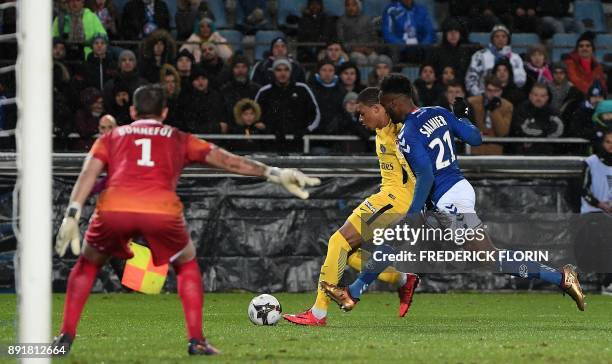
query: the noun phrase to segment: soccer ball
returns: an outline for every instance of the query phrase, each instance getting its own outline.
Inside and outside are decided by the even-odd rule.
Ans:
[[[262,294],[252,299],[248,307],[248,316],[252,323],[256,325],[275,325],[281,317],[282,308],[278,300],[274,296],[267,294]]]

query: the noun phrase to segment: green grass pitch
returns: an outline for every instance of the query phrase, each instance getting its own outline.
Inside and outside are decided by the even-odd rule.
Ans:
[[[332,305],[327,327],[297,327],[283,321],[274,327],[260,327],[252,325],[246,315],[247,306],[254,293],[212,293],[205,296],[204,332],[224,354],[214,358],[191,358],[187,356],[184,324],[180,302],[175,294],[148,296],[137,294],[93,294],[90,298],[81,321],[77,339],[69,357],[57,362],[86,363],[172,363],[201,361],[285,363],[289,362],[418,363],[612,363],[612,297],[593,295],[587,296],[587,311],[579,312],[569,297],[544,293],[516,294],[417,294],[411,311],[404,320],[397,317],[397,297],[389,293],[369,293],[352,313],[343,313]],[[15,313],[15,295],[0,294],[0,342],[13,342],[15,333],[12,323]],[[276,294],[286,313],[295,313],[309,306],[314,298],[314,294]],[[64,295],[54,295],[53,317],[55,330],[59,327]]]

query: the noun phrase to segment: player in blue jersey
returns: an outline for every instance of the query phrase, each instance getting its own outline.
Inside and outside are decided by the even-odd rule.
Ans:
[[[414,197],[408,212],[414,214],[422,210],[429,198],[435,207],[435,214],[443,221],[445,227],[457,227],[457,221],[461,219],[461,226],[475,229],[483,226],[475,211],[475,193],[473,187],[464,177],[458,165],[454,139],[458,138],[471,145],[475,146],[482,143],[480,132],[467,118],[467,106],[462,99],[454,104],[454,114],[441,107],[432,107],[418,108],[413,102],[411,82],[402,74],[392,74],[384,79],[380,88],[380,102],[394,123],[405,123],[398,136],[397,146],[399,151],[411,168],[416,178]],[[537,262],[531,261],[516,262],[509,259],[499,259],[496,263],[498,270],[515,276],[527,278],[538,278],[556,285],[573,298],[579,310],[583,311],[585,307],[584,295],[580,286],[577,274],[573,266],[565,264],[560,271]],[[371,282],[376,278],[375,271],[380,271],[387,263],[369,271],[362,272],[353,284],[346,288],[331,287],[325,292],[342,307],[352,307]],[[463,246],[465,250],[478,251],[493,251],[497,249],[486,235],[484,239],[467,241]]]

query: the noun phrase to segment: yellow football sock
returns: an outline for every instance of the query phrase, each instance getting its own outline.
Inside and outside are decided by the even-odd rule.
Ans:
[[[340,280],[344,271],[347,261],[348,254],[351,249],[350,245],[340,232],[336,231],[330,238],[329,240],[326,258],[321,269],[319,281],[325,281],[331,284],[337,284]],[[316,300],[313,308],[319,311],[327,311],[330,301],[323,291],[318,287]]]
[[[395,285],[400,281],[402,273],[398,271],[395,267],[389,266],[382,272],[378,275],[377,279],[390,284]],[[358,250],[348,256],[348,262],[347,260],[349,266],[358,271],[362,271],[362,261],[365,254],[365,258],[369,259],[370,254],[368,252],[364,252],[362,249],[358,249]]]

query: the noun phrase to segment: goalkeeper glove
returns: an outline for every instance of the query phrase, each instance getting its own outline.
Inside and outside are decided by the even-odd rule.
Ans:
[[[452,105],[452,109],[454,114],[457,118],[468,118],[469,116],[469,106],[463,97],[456,97]]]
[[[282,185],[285,189],[294,195],[302,199],[307,199],[309,196],[309,192],[303,189],[306,186],[316,186],[321,183],[320,179],[306,176],[304,173],[296,169],[292,169],[273,167],[267,167],[264,175],[269,183],[270,182]]]
[[[80,241],[79,220],[81,212],[81,205],[76,202],[71,202],[67,209],[56,238],[55,249],[56,253],[61,257],[64,256],[69,244],[73,254],[78,256],[80,253]]]

